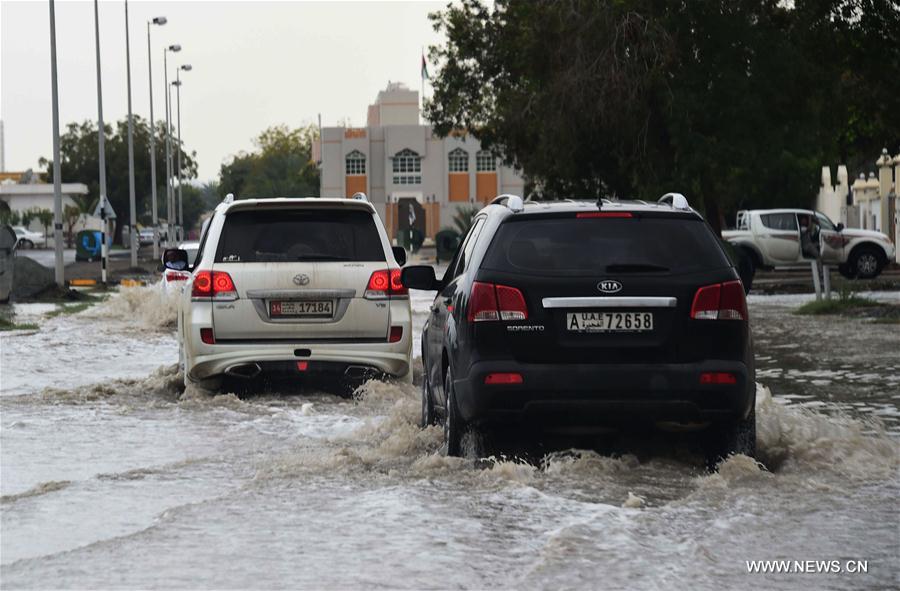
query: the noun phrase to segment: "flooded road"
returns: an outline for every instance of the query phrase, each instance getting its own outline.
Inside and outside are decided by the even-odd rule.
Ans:
[[[412,386],[371,383],[356,401],[320,394],[209,397],[182,387],[169,302],[151,290],[136,289],[79,314],[48,319],[40,305],[19,306],[17,321],[40,323],[38,331],[0,333],[0,584],[4,588],[489,588],[893,588],[900,577],[900,397],[900,327],[855,319],[794,316],[802,296],[761,296],[749,298],[758,359],[758,435],[762,467],[742,455],[730,459],[712,476],[689,451],[663,445],[612,456],[574,450],[551,453],[536,466],[513,460],[481,462],[440,456],[440,429],[418,429],[419,392]],[[747,560],[868,560],[866,574],[748,574]],[[416,293],[413,302],[417,336],[431,298]],[[898,292],[873,296],[898,302]]]

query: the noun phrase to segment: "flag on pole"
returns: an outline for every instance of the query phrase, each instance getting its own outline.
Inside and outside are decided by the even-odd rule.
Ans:
[[[421,60],[421,76],[423,80],[427,80],[431,78],[430,77],[427,68],[427,64],[426,59],[423,52]]]

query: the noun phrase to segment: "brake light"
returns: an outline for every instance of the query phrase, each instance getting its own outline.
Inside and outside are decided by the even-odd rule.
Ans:
[[[523,294],[518,288],[481,282],[474,282],[469,302],[468,320],[474,322],[504,320],[504,321],[523,320],[528,318],[527,306]]]
[[[501,320],[523,320],[527,319],[527,307],[522,292],[517,288],[501,285],[496,285],[497,297],[500,316]]]
[[[215,340],[213,330],[212,328],[200,328],[200,334],[202,342],[206,344],[215,344]]]
[[[737,378],[735,374],[726,372],[704,372],[700,374],[700,384],[711,385],[709,384],[718,385],[732,385],[737,383]]]
[[[503,384],[507,385],[514,384],[523,384],[523,378],[521,374],[517,373],[492,373],[485,376],[484,383],[488,385],[496,385]]]
[[[307,361],[297,361],[296,363],[296,367],[298,371],[303,372],[307,371],[309,362]]]
[[[576,214],[576,218],[633,218],[634,216],[629,212],[582,212]]]
[[[382,270],[377,270],[372,273],[368,282],[364,297],[368,299],[380,299],[401,298],[408,297],[408,289],[401,283],[401,269],[386,269]]]
[[[710,285],[700,288],[695,294],[691,310],[691,318],[701,320],[744,320],[748,318],[746,302],[743,286],[739,280]]]
[[[197,272],[195,275],[191,294],[193,298],[213,298],[223,300],[230,300],[237,299],[238,296],[234,282],[227,272],[202,270]]]
[[[499,320],[499,314],[496,297],[495,289],[493,284],[478,282],[474,282],[472,288],[469,304],[468,319],[470,322],[491,321]]]
[[[399,342],[402,338],[403,332],[403,328],[400,326],[392,326],[390,330],[389,339],[389,343],[394,343]]]
[[[187,279],[190,275],[187,273],[175,271],[167,271],[166,276],[167,281],[183,281]]]

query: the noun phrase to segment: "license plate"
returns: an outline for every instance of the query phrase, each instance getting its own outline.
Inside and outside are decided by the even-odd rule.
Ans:
[[[333,317],[334,300],[312,301],[314,300],[305,301],[270,301],[269,306],[270,317]]]
[[[577,332],[648,332],[653,330],[653,313],[647,312],[578,312],[567,314],[567,330]]]

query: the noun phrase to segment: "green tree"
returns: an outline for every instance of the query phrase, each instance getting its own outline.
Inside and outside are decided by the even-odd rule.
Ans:
[[[52,210],[44,208],[35,208],[34,215],[44,229],[45,244],[47,244],[48,234],[49,227],[53,224],[54,218],[54,213]],[[61,237],[55,235],[55,239],[59,239]]]
[[[436,70],[433,96],[425,110],[439,135],[465,129],[526,174],[540,196],[579,197],[619,196],[655,199],[668,190],[683,191],[717,228],[725,211],[753,205],[808,204],[814,195],[820,166],[865,148],[871,159],[873,144],[900,142],[900,115],[893,105],[900,94],[899,11],[890,0],[799,0],[789,3],[772,0],[686,0],[677,4],[660,0],[587,0],[537,1],[497,0],[491,8],[476,0],[465,0],[431,16],[436,29],[446,34],[447,44],[429,51]]]
[[[253,141],[256,148],[253,152],[241,152],[221,167],[218,189],[220,197],[232,192],[237,198],[286,197],[304,197],[317,196],[319,191],[319,171],[312,159],[312,142],[316,139],[317,129],[313,126],[291,129],[284,125],[269,127]]]
[[[62,181],[68,182],[81,182],[88,186],[88,196],[76,198],[76,203],[84,212],[91,213],[99,197],[99,177],[98,132],[96,123],[91,120],[80,123],[70,123],[60,139]],[[114,232],[115,240],[120,241],[122,226],[129,222],[129,187],[126,119],[115,123],[115,131],[111,125],[105,125],[105,137],[108,198],[118,216]],[[135,116],[133,133],[136,207],[138,212],[151,211],[151,183],[149,150],[150,136],[150,126],[146,120]],[[164,122],[158,122],[154,129],[157,170],[156,180],[158,204],[164,216],[166,203]],[[195,152],[188,153],[172,138],[174,155],[181,149],[182,178],[188,180],[196,177]],[[40,164],[47,167],[48,183],[53,181],[53,168],[51,159],[41,158]]]

